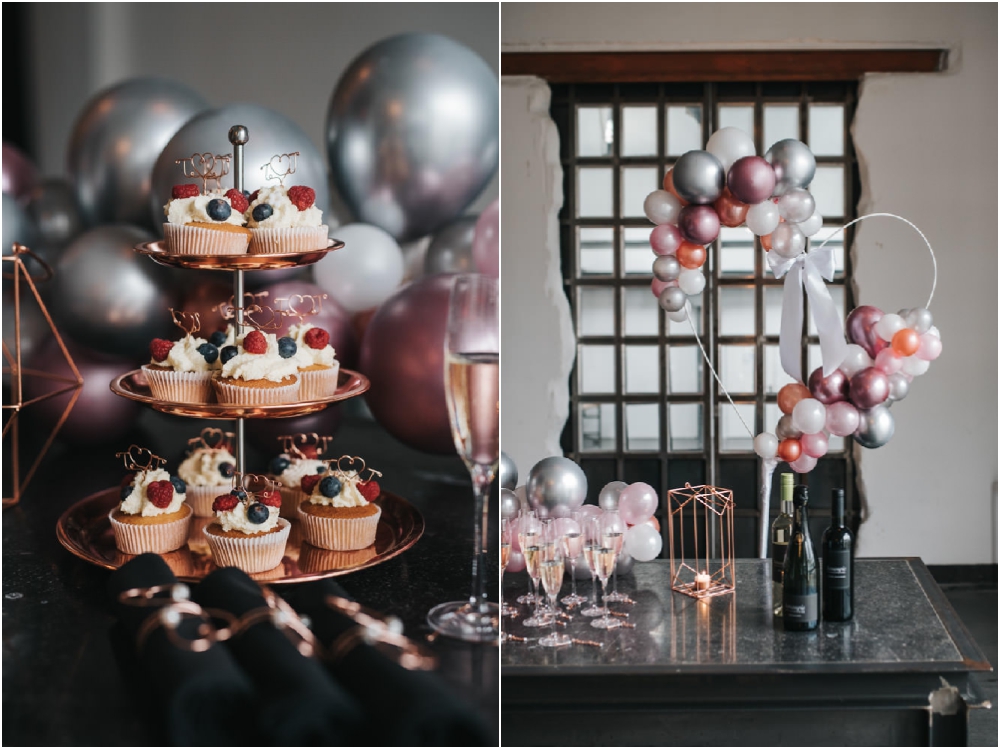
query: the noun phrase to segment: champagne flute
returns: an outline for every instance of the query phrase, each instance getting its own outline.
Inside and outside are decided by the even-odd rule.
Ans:
[[[525,514],[520,515],[518,530],[518,542],[523,555],[526,547],[538,545],[538,536],[541,532],[541,523],[537,518],[534,510],[530,510]],[[529,573],[529,593],[520,596],[515,600],[519,604],[535,604],[539,596],[538,592],[532,588],[534,581]]]
[[[600,629],[613,629],[621,626],[621,622],[609,614],[607,596],[607,581],[613,570],[617,559],[617,554],[615,550],[613,536],[610,537],[612,545],[606,545],[604,531],[605,527],[602,518],[593,518],[587,522],[592,527],[588,534],[589,538],[595,541],[593,553],[594,561],[593,566],[597,576],[601,582],[603,598],[602,616],[591,621],[591,626]]]
[[[552,632],[539,640],[540,645],[546,647],[561,647],[572,644],[572,639],[564,633],[559,633],[556,628],[558,623],[558,596],[564,576],[565,566],[562,544],[562,534],[558,525],[550,522],[545,529],[541,557],[541,580],[553,611],[549,618],[552,625]]]
[[[549,623],[550,611],[541,592],[541,563],[546,557],[551,555],[551,548],[554,543],[552,518],[537,520],[537,533],[533,535],[534,540],[526,536],[529,547],[522,546],[522,550],[525,556],[527,571],[534,584],[535,594],[535,602],[533,615],[521,623],[526,627],[542,627]]]
[[[512,539],[511,520],[504,518],[501,521],[501,573],[500,588],[501,610],[501,618],[499,622],[500,632],[500,642],[507,640],[507,632],[502,630],[502,617],[508,608],[504,602],[503,585],[503,576],[508,565],[512,547]]]
[[[588,518],[583,525],[583,555],[591,573],[592,583],[592,600],[591,605],[581,611],[580,614],[587,617],[598,617],[604,613],[604,609],[598,605],[597,587],[596,554],[601,547],[602,541],[601,526],[598,518]]]
[[[618,510],[605,511],[602,517],[603,537],[606,546],[614,546],[616,553],[616,559],[620,557],[624,544],[624,532],[627,526],[621,518]],[[612,575],[612,592],[606,595],[605,600],[609,602],[632,602],[626,594],[617,592],[617,563]]]
[[[472,478],[474,497],[474,550],[472,570],[472,589],[468,600],[440,604],[431,609],[427,617],[429,625],[441,634],[472,642],[490,642],[498,639],[499,606],[486,600],[487,499],[499,462],[499,287],[497,279],[479,275],[457,275],[450,294],[444,349],[444,369],[445,391],[451,428],[457,451],[469,470]]]
[[[583,537],[579,511],[572,511],[571,516],[571,522],[566,524],[566,531],[562,537],[563,552],[571,567],[571,594],[562,598],[560,602],[571,607],[587,602],[587,598],[577,594],[576,583],[576,563],[583,549]]]

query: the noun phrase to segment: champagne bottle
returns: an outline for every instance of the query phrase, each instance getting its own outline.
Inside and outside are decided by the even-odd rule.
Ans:
[[[773,615],[779,618],[782,614],[782,593],[783,567],[793,523],[792,515],[793,505],[794,473],[782,473],[781,478],[781,496],[780,513],[772,525],[771,530],[772,560],[772,589]]]
[[[819,625],[819,607],[818,574],[815,556],[809,532],[807,509],[808,497],[808,488],[804,486],[795,486],[793,499],[794,513],[793,528],[784,564],[782,606],[782,616],[785,630],[794,631],[811,631]]]
[[[854,588],[853,571],[854,535],[844,522],[844,489],[833,489],[832,494],[832,523],[823,534],[822,543],[823,567],[823,618],[829,621],[842,622],[850,620],[853,615],[853,592]]]

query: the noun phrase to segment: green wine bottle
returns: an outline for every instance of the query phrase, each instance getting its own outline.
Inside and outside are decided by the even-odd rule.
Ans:
[[[783,568],[793,524],[792,514],[793,506],[794,474],[789,472],[781,474],[780,513],[772,525],[771,530],[772,562],[772,591],[773,615],[779,618],[782,614],[782,596]]]
[[[785,631],[809,631],[815,629],[819,622],[819,597],[817,564],[809,532],[807,509],[808,499],[808,488],[804,486],[796,486],[794,490],[794,517],[792,533],[784,565],[782,607],[782,615]]]

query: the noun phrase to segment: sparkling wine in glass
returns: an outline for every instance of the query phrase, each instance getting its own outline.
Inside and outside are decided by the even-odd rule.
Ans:
[[[588,518],[583,524],[583,554],[592,578],[592,592],[591,605],[581,610],[581,615],[588,617],[598,617],[604,614],[604,609],[598,605],[597,588],[597,553],[602,545],[601,525],[598,518]]]
[[[540,557],[541,580],[552,609],[552,613],[548,620],[552,626],[552,632],[539,640],[540,645],[546,647],[561,647],[572,644],[572,639],[564,633],[559,633],[556,628],[558,624],[558,596],[563,580],[565,569],[565,562],[561,540],[561,532],[555,523],[549,523],[545,528]]]
[[[523,555],[525,548],[538,545],[537,537],[541,532],[541,523],[537,518],[534,510],[530,510],[525,514],[520,515],[518,530],[518,543]],[[529,573],[529,592],[520,596],[516,599],[516,603],[531,605],[537,603],[541,595],[532,587],[535,583]]]
[[[624,546],[624,532],[627,527],[617,510],[605,511],[602,516],[603,537],[605,546],[615,549],[616,556],[620,557]],[[631,599],[626,594],[617,592],[617,571],[612,572],[612,592],[607,594],[606,601],[611,602],[623,602],[632,603]]]
[[[561,602],[570,607],[577,606],[587,601],[586,597],[579,595],[576,588],[576,563],[582,552],[584,540],[580,523],[580,516],[578,511],[574,511],[571,516],[572,523],[568,527],[562,538],[564,555],[570,565],[571,583],[571,594],[562,598]]]
[[[501,642],[505,641],[507,637],[507,633],[502,630],[502,617],[508,608],[504,602],[503,593],[503,576],[508,565],[511,553],[512,545],[512,521],[504,517],[501,521],[501,572],[500,589],[501,605],[500,638]]]
[[[455,601],[436,605],[428,614],[428,624],[442,634],[473,642],[495,641],[499,635],[499,606],[486,599],[487,497],[499,463],[499,290],[497,279],[479,275],[457,275],[451,291],[444,348],[444,373],[446,398],[452,433],[458,454],[466,464],[472,477],[474,500],[474,552],[472,570],[472,591],[467,601]]]
[[[603,603],[602,616],[591,620],[591,626],[601,629],[612,629],[621,626],[621,622],[611,616],[608,609],[607,590],[607,582],[615,567],[618,555],[613,543],[609,545],[605,540],[605,526],[601,518],[593,518],[588,521],[589,530],[588,537],[593,543],[593,571],[601,582]]]

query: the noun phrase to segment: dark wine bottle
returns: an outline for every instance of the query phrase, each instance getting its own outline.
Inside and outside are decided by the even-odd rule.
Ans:
[[[853,600],[854,582],[853,567],[854,535],[844,522],[844,489],[833,489],[832,494],[832,524],[823,534],[822,543],[823,567],[823,618],[829,621],[842,622],[850,620],[853,615]]]
[[[773,615],[780,618],[782,611],[782,593],[783,567],[793,523],[792,515],[793,509],[794,473],[782,473],[781,478],[780,500],[781,498],[780,513],[772,525],[771,530],[772,558],[772,591]]]
[[[800,485],[795,487],[793,500],[794,514],[792,533],[785,559],[783,578],[782,614],[785,631],[811,631],[819,625],[819,605],[818,574],[815,556],[809,532],[807,509],[808,497],[808,488]]]

